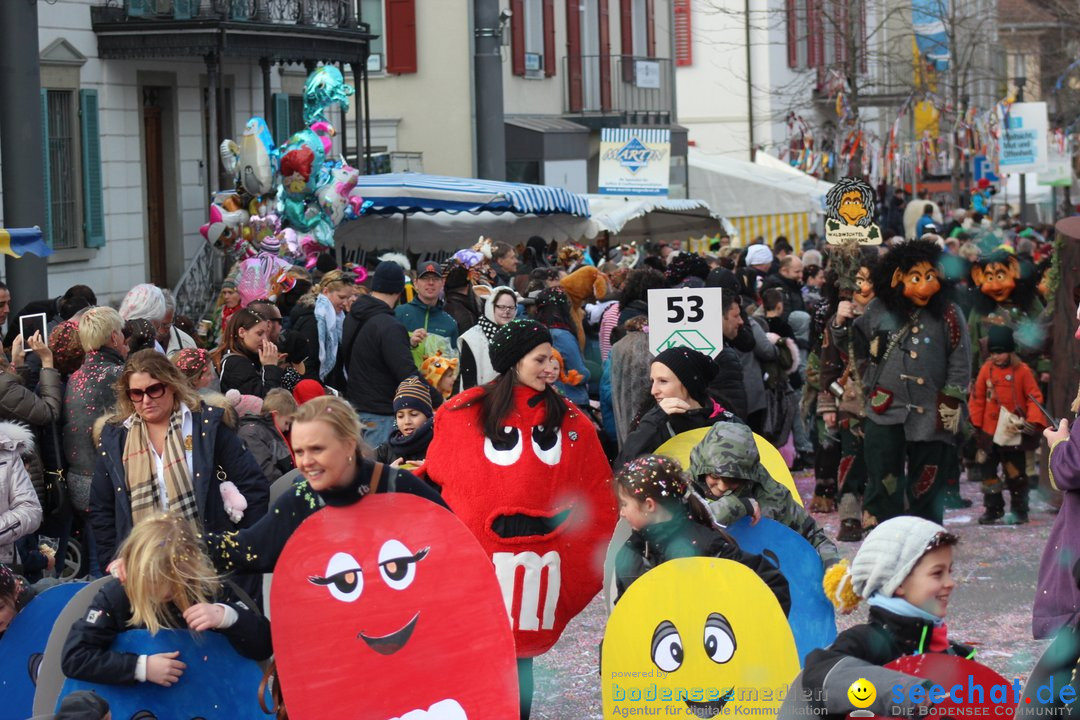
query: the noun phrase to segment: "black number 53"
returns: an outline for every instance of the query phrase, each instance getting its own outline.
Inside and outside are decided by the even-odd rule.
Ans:
[[[682,298],[673,296],[667,298],[667,309],[668,313],[667,320],[670,323],[681,323],[684,319],[688,322],[699,322],[704,318],[703,307],[703,297],[691,295]]]

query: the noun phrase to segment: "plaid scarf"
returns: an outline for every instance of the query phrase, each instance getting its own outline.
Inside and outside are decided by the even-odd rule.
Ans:
[[[150,445],[147,425],[135,414],[125,444],[123,458],[123,466],[128,485],[133,524],[164,509],[162,500],[159,496],[159,485],[155,476],[155,463]],[[191,477],[188,469],[183,430],[183,411],[178,409],[171,416],[164,443],[163,464],[164,482],[168,498],[168,508],[186,519],[198,521],[198,510]]]

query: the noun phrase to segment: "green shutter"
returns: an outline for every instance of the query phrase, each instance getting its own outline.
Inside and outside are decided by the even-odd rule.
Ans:
[[[105,243],[103,196],[101,164],[98,95],[98,90],[86,89],[79,91],[81,124],[82,166],[84,202],[83,212],[84,216],[85,247],[95,248],[102,247]]]
[[[174,19],[181,20],[191,19],[193,16],[193,10],[194,0],[173,0],[173,9]]]
[[[49,137],[48,90],[42,87],[40,94],[43,162],[44,181],[43,185],[44,195],[44,216],[41,228],[44,241],[47,245],[52,246],[52,229],[51,224],[52,218],[51,197],[52,193],[51,180],[50,145]]]
[[[275,93],[273,96],[274,118],[274,135],[279,145],[284,145],[288,140],[291,134],[289,121],[290,117],[289,95],[285,93]]]
[[[146,14],[146,8],[147,0],[127,0],[126,4],[127,6],[127,15],[130,17],[140,17]]]

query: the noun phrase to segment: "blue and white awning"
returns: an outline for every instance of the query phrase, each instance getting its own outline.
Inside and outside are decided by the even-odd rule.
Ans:
[[[369,212],[381,214],[408,214],[418,212],[462,212],[507,211],[515,213],[541,215],[560,213],[589,217],[589,203],[586,197],[555,187],[413,173],[388,174],[361,176],[356,186],[365,201],[373,202]]]

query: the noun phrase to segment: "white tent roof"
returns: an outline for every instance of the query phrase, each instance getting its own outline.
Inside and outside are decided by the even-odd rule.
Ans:
[[[694,199],[678,199],[659,197],[638,197],[628,198],[606,195],[588,195],[590,216],[585,237],[591,240],[604,231],[617,235],[620,242],[626,242],[648,238],[659,240],[677,237],[682,238],[705,235],[714,235],[724,228],[723,218],[713,211],[705,201]]]
[[[690,148],[688,152],[688,176],[689,190],[694,196],[702,198],[717,213],[727,218],[805,212],[823,213],[823,197],[833,185],[786,166],[777,159],[775,163],[768,160],[753,163],[728,156],[707,154],[696,148]]]

